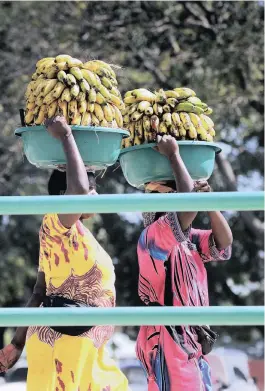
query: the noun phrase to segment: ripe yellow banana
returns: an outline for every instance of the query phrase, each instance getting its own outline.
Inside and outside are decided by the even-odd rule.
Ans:
[[[95,87],[98,88],[100,84],[101,84],[100,79],[98,79],[94,73],[89,70],[85,69],[81,69],[82,74],[84,79],[88,82],[91,87]]]
[[[69,68],[76,67],[80,67],[84,64],[81,61],[75,58],[69,58],[71,59],[67,59],[66,62]]]
[[[209,134],[207,134],[206,139],[206,141],[211,142],[213,141],[213,136]]]
[[[111,122],[113,119],[113,115],[112,110],[109,104],[108,103],[104,105],[103,106],[103,111],[105,119],[109,122]]]
[[[207,107],[207,108],[208,109],[204,110],[204,114],[209,115],[211,115],[213,111],[211,107]]]
[[[78,113],[77,113],[75,117],[71,119],[71,125],[81,125],[82,115]]]
[[[172,136],[178,139],[180,135],[179,130],[173,125],[172,124],[169,128],[169,131]]]
[[[147,107],[144,112],[146,114],[144,115],[152,116],[154,113],[153,107],[151,106],[149,107]]]
[[[50,58],[47,59],[40,63],[37,67],[37,72],[45,73],[51,66],[54,66],[55,68],[55,64],[54,59]]]
[[[110,94],[110,102],[112,103],[120,109],[121,109],[125,106],[124,105],[121,99],[112,94]]]
[[[90,87],[88,83],[84,78],[80,83],[80,87],[83,92],[88,92],[90,91]]]
[[[43,104],[45,104],[50,105],[54,100],[55,102],[56,98],[54,95],[54,89],[52,90],[47,94],[43,100]]]
[[[173,98],[167,98],[166,103],[173,108],[177,105],[178,101],[177,99]]]
[[[40,75],[40,73],[36,72],[34,72],[31,77],[32,81],[33,81],[37,80]]]
[[[72,119],[76,117],[78,113],[77,108],[77,101],[75,100],[71,100],[68,104],[68,116],[71,120]]]
[[[77,84],[77,80],[76,79],[72,74],[67,74],[67,84],[71,87]]]
[[[132,96],[133,90],[130,90],[126,92],[124,96],[125,98],[130,97]]]
[[[103,127],[109,127],[109,124],[105,118],[100,122],[100,126]]]
[[[96,102],[101,105],[106,103],[106,100],[104,96],[99,92],[97,92],[96,95]]]
[[[33,95],[33,92],[35,88],[35,81],[31,81],[28,85],[26,89],[25,96],[25,98],[28,98],[32,93]]]
[[[63,91],[60,99],[63,101],[70,102],[71,98],[70,88],[65,88],[64,91]]]
[[[211,127],[208,131],[208,133],[211,135],[209,136],[215,137],[216,133],[214,129],[212,128]]]
[[[172,113],[172,121],[174,125],[174,126],[178,128],[182,126],[182,124],[178,113],[177,112],[173,112],[175,113]]]
[[[167,127],[165,123],[163,121],[159,123],[159,130],[158,128],[159,133],[163,135],[166,134],[167,134],[168,130],[167,132]]]
[[[206,115],[202,114],[201,113],[200,118],[202,122],[202,124],[206,130],[210,129],[214,127],[214,123],[211,119],[211,118]]]
[[[119,109],[114,105],[113,106],[115,113],[115,119],[119,128],[122,128],[123,126],[123,118],[121,113]]]
[[[172,90],[165,91],[165,94],[167,98],[173,98],[177,100],[179,97],[179,93],[177,91],[173,90]]]
[[[91,113],[93,113],[95,108],[95,104],[93,103],[88,103],[87,107],[87,111]]]
[[[95,113],[92,113],[91,116],[92,121],[92,125],[97,126],[101,123],[100,122],[98,118],[93,114]]]
[[[40,93],[37,97],[35,102],[38,107],[39,105],[39,107],[43,105],[44,96],[41,94]]]
[[[155,115],[162,115],[163,111],[163,107],[157,103],[156,102],[153,106],[153,108]]]
[[[104,118],[104,113],[100,105],[101,104],[95,103],[94,113],[99,120],[100,121],[102,121]]]
[[[150,132],[151,128],[151,121],[150,123],[151,119],[149,117],[144,115],[142,119],[143,123],[143,128],[145,132],[146,133]]]
[[[188,133],[189,137],[192,139],[197,139],[197,133],[196,129],[193,124],[192,125],[189,130]]]
[[[70,67],[70,73],[74,76],[76,80],[82,81],[84,78],[82,73],[80,69],[81,68],[76,67],[72,67],[71,69]]]
[[[55,99],[58,99],[61,95],[64,89],[65,89],[65,85],[63,83],[59,82],[57,82],[54,88],[51,92],[53,92],[53,97],[54,95]]]
[[[131,115],[131,121],[135,122],[138,121],[143,117],[143,113],[141,113],[137,111],[135,112]]]
[[[96,92],[92,87],[89,92],[88,97],[90,103],[95,103],[96,101],[97,96]]]
[[[70,90],[70,93],[72,97],[76,98],[78,95],[80,91],[80,88],[78,84],[77,84],[73,86],[72,86]]]
[[[31,124],[34,118],[34,111],[32,110],[27,110],[26,113],[24,120],[25,118],[25,122],[27,125]]]
[[[56,56],[54,60],[56,64],[57,63],[62,62],[66,62],[70,60],[72,57],[69,55],[64,54]]]
[[[46,112],[47,114],[47,109],[45,105],[44,105],[40,107],[38,114],[35,118],[34,121],[35,124],[38,125],[42,124],[45,120]]]
[[[56,99],[55,101],[50,104],[47,109],[48,118],[50,118],[54,116],[58,107],[58,104]]]
[[[46,83],[46,80],[45,79],[41,79],[41,80],[36,87],[33,92],[33,96],[36,97],[38,96],[45,87]]]
[[[76,98],[77,101],[79,102],[86,101],[86,93],[81,91],[80,91]]]
[[[208,105],[207,107],[207,104],[203,103],[198,97],[191,97],[187,99],[187,101],[195,105],[196,106],[198,106],[204,109],[207,109]]]
[[[181,120],[184,127],[187,131],[191,129],[190,128],[194,127],[194,126],[191,121],[189,114],[188,114],[185,112],[180,112],[179,115]]]
[[[142,101],[139,103],[138,104],[137,110],[140,112],[143,112],[152,105],[151,104],[151,103],[147,101]]]
[[[178,130],[180,135],[184,140],[185,138],[187,133],[186,130],[182,124],[180,124],[182,125],[178,127]]]
[[[161,89],[155,92],[156,99],[155,97],[155,102],[160,104],[162,105],[166,103],[166,99],[167,97],[164,90],[162,89]]]
[[[109,99],[110,99],[111,94],[108,89],[101,84],[98,89],[98,90],[102,95],[104,98]]]
[[[56,79],[49,79],[51,80],[46,80],[46,83],[43,89],[43,93],[42,91],[43,97],[44,97],[54,88],[57,83],[58,80]]]
[[[35,106],[35,102],[30,102],[32,103],[27,102],[26,107],[26,111],[33,110],[34,110]]]
[[[143,140],[144,138],[143,124],[142,120],[139,120],[135,122],[135,135],[139,137],[140,140]]]
[[[116,96],[120,98],[121,98],[121,94],[119,90],[114,85],[110,90],[111,93]]]
[[[43,74],[44,75],[46,79],[52,79],[56,78],[57,74],[57,70],[53,69],[49,69],[48,71]]]
[[[64,116],[68,124],[69,121],[68,114],[68,105],[66,101],[63,101],[59,99],[57,103],[58,103],[58,110],[60,114]]]
[[[89,126],[91,123],[91,114],[88,112],[84,113],[83,112],[81,123],[81,125],[85,126]]]
[[[124,103],[127,104],[135,104],[133,103],[137,102],[136,98],[133,96],[128,96],[124,98]]]
[[[196,129],[200,126],[202,126],[202,123],[200,118],[197,114],[193,113],[189,113],[189,118],[190,116],[191,121],[195,127]]]
[[[124,124],[129,124],[130,122],[130,116],[127,114],[123,116],[123,120]]]
[[[101,80],[102,84],[107,88],[110,90],[113,88],[112,81],[111,83],[110,79],[104,76],[101,78]]]
[[[163,108],[163,112],[168,113],[172,112],[171,111],[171,109],[169,105],[164,105]]]
[[[68,70],[69,67],[68,66],[67,62],[59,62],[61,63],[56,63],[56,67],[57,71],[64,70],[62,71]]]
[[[163,114],[163,118],[162,116],[163,121],[167,127],[170,127],[172,124],[172,118],[170,113],[167,113]]]
[[[38,68],[44,63],[48,61],[52,61],[51,60],[55,61],[55,58],[53,57],[46,57],[48,58],[43,58],[39,60],[38,61],[36,64],[36,68]]]
[[[79,101],[78,104],[78,109],[79,113],[83,114],[83,113],[87,112],[87,101],[83,100],[84,101]]]
[[[61,82],[65,84],[67,84],[68,81],[66,72],[62,70],[60,71],[59,71],[57,75],[57,79]]]
[[[145,100],[154,103],[156,99],[156,95],[151,92],[151,91],[144,89],[135,89],[134,91],[133,89],[132,96],[134,96],[136,99],[136,101],[141,101]]]
[[[187,98],[196,96],[196,94],[192,89],[183,87],[184,88],[176,88],[173,90],[179,94],[179,95],[177,99],[187,99]]]
[[[135,103],[129,106],[128,107],[128,114],[130,115],[134,113],[136,111],[138,111],[138,103]]]

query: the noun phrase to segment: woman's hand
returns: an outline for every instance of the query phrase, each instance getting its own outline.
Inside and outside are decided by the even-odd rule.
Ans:
[[[19,359],[22,353],[23,348],[19,348],[12,344],[9,344],[1,350],[0,351],[0,373],[5,372],[9,369],[13,367]]]
[[[72,131],[70,127],[67,123],[65,118],[62,116],[56,116],[51,118],[50,118],[45,121],[45,125],[47,129],[48,132],[55,138],[61,140],[68,137],[72,134]]]
[[[166,156],[169,160],[175,155],[179,154],[179,147],[177,142],[176,139],[169,135],[164,135],[163,137],[158,135],[157,138],[158,145],[157,146],[157,150],[162,154]]]
[[[206,180],[199,180],[194,182],[194,191],[197,192],[210,192],[212,191],[211,187]]]

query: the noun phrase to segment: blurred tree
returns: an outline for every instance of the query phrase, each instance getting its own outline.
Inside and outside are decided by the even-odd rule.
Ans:
[[[44,194],[48,174],[29,165],[24,159],[21,144],[12,134],[19,123],[18,109],[24,106],[24,92],[37,59],[64,52],[81,59],[98,58],[123,67],[118,71],[120,91],[141,87],[153,89],[181,86],[191,86],[214,110],[213,117],[220,142],[224,148],[224,155],[218,157],[216,171],[212,178],[214,190],[229,191],[248,189],[255,190],[262,188],[264,171],[263,94],[264,68],[263,50],[263,4],[256,2],[228,2],[224,1],[190,2],[137,1],[133,2],[54,2],[48,7],[46,2],[1,2],[0,23],[1,70],[0,81],[1,94],[0,99],[1,124],[0,145],[0,195]],[[233,258],[229,263],[208,265],[210,298],[212,304],[254,305],[263,303],[263,212],[238,212],[227,214],[234,234]],[[0,306],[22,305],[26,300],[35,278],[38,254],[38,235],[39,217],[0,217],[0,267],[1,285]],[[117,297],[119,305],[138,305],[136,244],[141,228],[138,222],[130,222],[122,215],[102,215],[95,218],[94,231],[114,260],[117,276]],[[104,177],[99,179],[99,190],[104,193],[131,192],[135,191],[125,181],[118,166],[116,170],[110,169]],[[255,340],[259,334],[253,333],[253,328],[229,329],[222,328],[221,332],[226,332],[238,338]],[[207,226],[207,217],[200,213],[195,224],[202,227]]]

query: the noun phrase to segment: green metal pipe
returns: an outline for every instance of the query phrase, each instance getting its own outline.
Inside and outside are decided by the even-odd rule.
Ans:
[[[108,324],[125,326],[132,325],[138,326],[143,325],[207,325],[229,326],[264,325],[264,306],[232,307],[147,307],[127,307],[105,308],[4,308],[0,309],[0,327],[37,326],[47,326],[51,325],[55,326],[108,325]]]
[[[203,211],[226,210],[236,210],[240,211],[247,210],[264,210],[264,192],[258,192],[230,192],[208,193],[191,193],[169,194],[125,194],[90,196],[18,196],[0,197],[0,214],[9,215],[31,215],[38,214],[43,215],[47,213],[110,213],[147,211]]]

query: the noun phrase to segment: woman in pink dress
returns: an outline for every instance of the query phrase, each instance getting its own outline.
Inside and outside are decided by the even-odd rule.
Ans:
[[[201,230],[190,228],[197,212],[143,213],[145,228],[140,237],[138,245],[139,275],[139,285],[138,289],[141,300],[147,305],[174,306],[209,306],[207,279],[205,263],[213,261],[221,261],[228,260],[231,255],[232,233],[226,221],[220,212],[209,212],[211,230]],[[148,391],[212,391],[210,368],[204,356],[210,351],[211,347],[205,339],[205,333],[215,336],[208,327],[174,326],[141,326],[137,341],[137,355],[146,373],[148,381]],[[175,175],[176,183],[154,184],[149,184],[146,190],[150,192],[189,192],[194,191],[207,192],[211,190],[206,181],[193,182],[180,156],[177,142],[170,136],[158,137],[158,151],[168,157]]]

